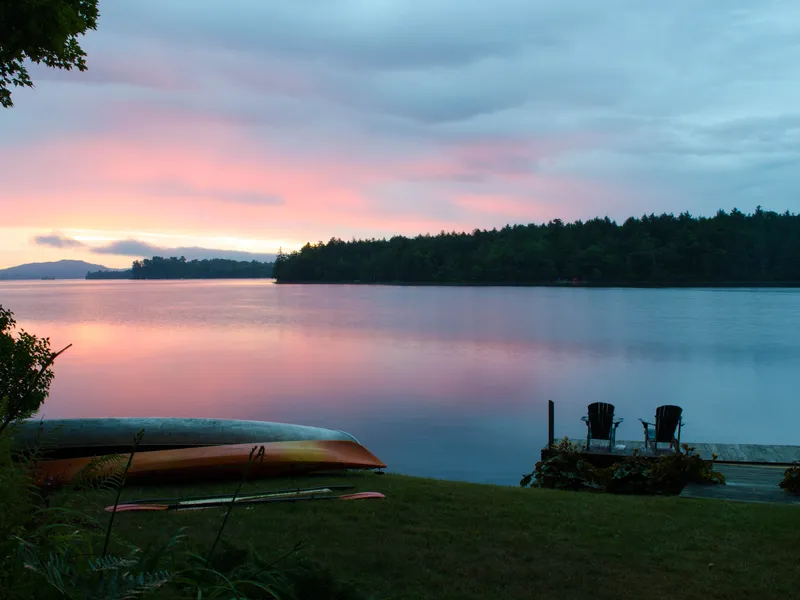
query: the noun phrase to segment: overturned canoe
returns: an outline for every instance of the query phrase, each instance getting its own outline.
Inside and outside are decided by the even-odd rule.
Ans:
[[[385,468],[385,464],[368,450],[356,442],[345,440],[304,440],[306,441],[269,442],[262,444],[240,444],[139,452],[135,453],[126,480],[138,483],[150,483],[181,480],[210,481],[242,477],[252,456],[247,478],[254,479],[273,476],[299,474],[321,471],[356,469],[376,469]],[[38,461],[34,465],[34,476],[37,485],[66,483],[71,480],[91,463],[92,457],[70,458]],[[104,462],[102,468],[92,470],[92,476],[109,475],[124,467],[129,457],[122,456],[114,463]]]
[[[17,449],[40,447],[49,457],[60,458],[129,452],[136,433],[143,429],[144,435],[139,446],[140,451],[160,450],[207,446],[292,441],[331,440],[358,441],[351,435],[341,431],[308,426],[262,421],[189,418],[79,418],[75,419],[63,419],[27,420],[15,426],[14,444]]]

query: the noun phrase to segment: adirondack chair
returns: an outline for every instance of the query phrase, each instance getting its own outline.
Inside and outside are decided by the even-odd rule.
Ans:
[[[601,402],[596,402],[588,405],[587,410],[587,416],[581,417],[587,426],[587,431],[586,452],[590,451],[592,440],[608,440],[608,451],[611,452],[615,442],[616,430],[620,423],[624,421],[622,418],[615,420],[614,416],[615,408],[612,404]]]
[[[656,408],[655,424],[639,419],[644,428],[644,435],[645,449],[651,449],[653,453],[657,453],[659,443],[668,443],[670,446],[670,450],[674,450],[676,453],[680,451],[680,444],[681,428],[686,425],[682,419],[682,408],[674,405],[664,405]]]

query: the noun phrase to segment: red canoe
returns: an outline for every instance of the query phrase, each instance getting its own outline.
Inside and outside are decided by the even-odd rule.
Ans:
[[[318,471],[386,468],[385,464],[368,450],[356,442],[344,440],[305,440],[297,441],[226,445],[139,452],[135,454],[127,476],[129,482],[159,482],[189,479],[207,481],[242,477],[253,448],[259,452],[263,447],[263,457],[254,460],[250,467],[248,479],[282,475],[301,474]],[[41,461],[35,464],[35,477],[37,484],[68,482],[92,461],[92,457],[79,457]],[[117,464],[110,464],[100,475],[106,475],[126,464],[128,457],[123,455]]]

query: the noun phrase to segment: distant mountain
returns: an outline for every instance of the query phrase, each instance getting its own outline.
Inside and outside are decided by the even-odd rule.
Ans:
[[[89,271],[96,271],[101,270],[105,271],[114,270],[100,265],[77,260],[62,260],[54,262],[30,263],[0,270],[0,280],[15,280],[50,279],[84,279]]]

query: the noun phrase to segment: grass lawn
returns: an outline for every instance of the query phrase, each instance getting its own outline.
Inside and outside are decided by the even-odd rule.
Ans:
[[[590,599],[638,600],[642,598],[721,599],[800,598],[800,511],[798,507],[673,498],[634,497],[488,486],[370,473],[266,480],[250,483],[242,491],[352,482],[358,491],[385,492],[386,500],[320,501],[235,507],[222,538],[252,545],[276,557],[304,540],[306,553],[378,599]],[[119,513],[114,526],[139,545],[168,538],[178,527],[187,526],[191,540],[209,547],[226,510],[217,508],[198,511]],[[217,485],[125,488],[121,499],[231,492],[236,484]]]

